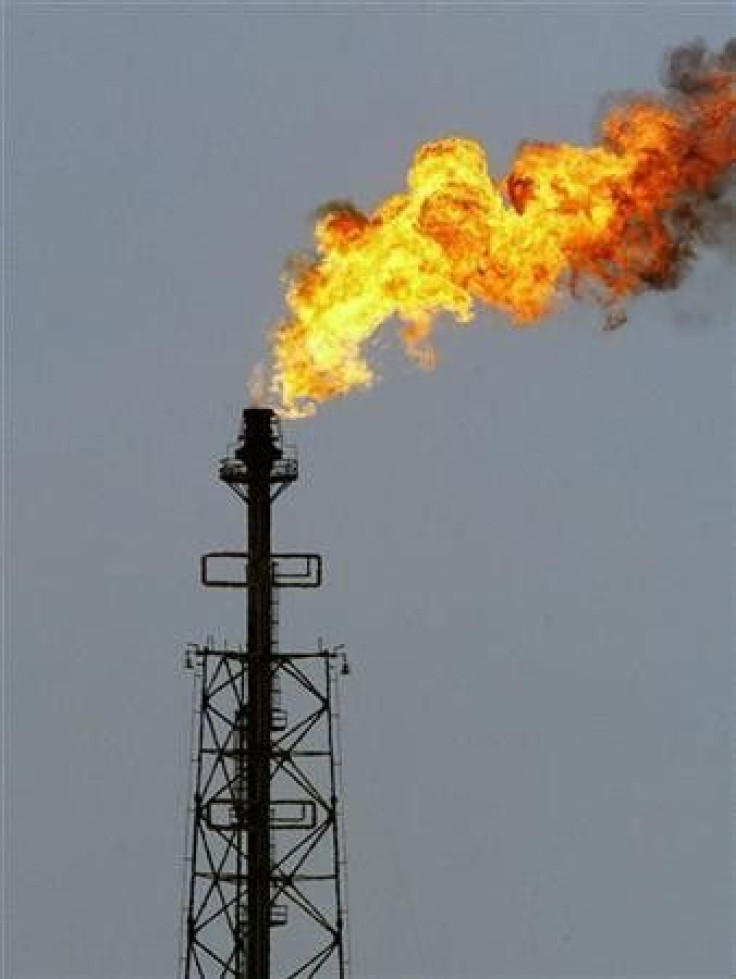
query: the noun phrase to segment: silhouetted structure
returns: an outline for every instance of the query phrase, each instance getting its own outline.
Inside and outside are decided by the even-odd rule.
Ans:
[[[316,554],[272,554],[271,521],[273,503],[298,476],[297,460],[283,446],[279,421],[270,409],[252,408],[244,410],[240,442],[220,464],[219,476],[247,506],[247,551],[216,551],[202,556],[201,580],[206,587],[245,588],[247,595],[247,647],[216,647],[213,642],[188,648],[187,657],[196,679],[193,767],[193,800],[187,847],[188,894],[186,898],[182,963],[182,979],[308,979],[318,973],[344,979],[347,973],[340,823],[338,809],[337,676],[347,668],[341,647],[303,652],[280,652],[277,639],[279,589],[287,587],[312,588],[321,585],[321,557]],[[272,940],[276,928],[283,930],[277,943]]]

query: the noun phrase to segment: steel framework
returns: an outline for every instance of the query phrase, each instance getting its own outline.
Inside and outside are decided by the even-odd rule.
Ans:
[[[243,588],[247,594],[247,642],[245,648],[210,642],[187,649],[187,661],[195,673],[193,792],[187,846],[187,893],[184,912],[182,979],[309,979],[318,973],[345,979],[348,971],[341,826],[338,797],[340,759],[337,718],[337,678],[348,669],[340,647],[301,652],[280,652],[277,639],[279,590],[288,587],[307,588],[321,585],[321,558],[315,554],[273,554],[271,547],[271,512],[274,501],[298,477],[296,458],[283,447],[279,422],[270,409],[245,409],[239,444],[220,465],[219,476],[241,498],[247,509],[247,551],[212,551],[201,559],[201,580],[206,587]],[[285,929],[282,941],[272,940],[276,928]]]

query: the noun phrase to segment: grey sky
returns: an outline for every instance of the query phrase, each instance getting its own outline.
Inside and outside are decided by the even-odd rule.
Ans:
[[[612,89],[655,87],[662,49],[699,34],[720,45],[734,28],[729,4],[367,9],[70,6],[16,3],[7,12],[9,259],[11,598],[8,644],[10,763],[9,976],[172,977],[176,970],[190,687],[178,655],[187,641],[243,635],[239,601],[197,588],[197,555],[242,540],[239,506],[215,480],[215,462],[234,435],[247,371],[264,354],[266,326],[281,310],[280,268],[287,253],[308,243],[308,215],[323,200],[346,196],[367,207],[398,188],[417,143],[449,132],[477,136],[500,173],[522,137],[589,142],[599,98]],[[442,365],[431,377],[412,368],[387,341],[380,385],[288,428],[300,454],[303,478],[279,506],[277,537],[286,549],[319,549],[326,555],[326,588],[283,603],[285,643],[347,642],[354,665],[344,704],[351,914],[356,976],[727,977],[730,967],[729,766],[732,283],[724,261],[707,255],[679,292],[634,302],[627,329],[604,335],[598,311],[579,306],[522,335],[484,314],[467,330],[441,330]]]

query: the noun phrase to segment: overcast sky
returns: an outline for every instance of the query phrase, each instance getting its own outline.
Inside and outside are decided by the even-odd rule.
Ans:
[[[10,831],[8,976],[174,979],[177,967],[190,683],[180,664],[183,646],[211,634],[242,638],[240,600],[197,587],[197,560],[205,549],[241,546],[241,511],[216,477],[216,462],[234,436],[248,371],[265,352],[267,326],[283,309],[279,273],[286,254],[309,243],[309,214],[323,200],[349,197],[365,208],[398,189],[417,144],[451,132],[477,137],[500,174],[523,137],[589,142],[601,96],[612,90],[656,87],[662,50],[699,34],[719,46],[733,30],[730,5],[652,3],[364,7],[15,3],[6,12],[9,364],[11,613],[7,641]],[[283,550],[319,550],[325,555],[326,587],[283,602],[285,643],[346,642],[354,665],[344,696],[347,829],[355,977],[720,977],[731,972],[729,797],[732,272],[718,256],[706,255],[679,292],[635,301],[627,328],[607,335],[595,308],[571,307],[536,330],[519,333],[485,313],[468,329],[440,331],[441,366],[430,376],[405,363],[387,332],[379,386],[287,427],[300,452],[302,479],[278,505],[276,537]]]

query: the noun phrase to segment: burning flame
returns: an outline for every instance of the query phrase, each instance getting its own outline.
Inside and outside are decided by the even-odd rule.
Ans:
[[[733,222],[734,208],[726,199],[736,155],[735,114],[736,40],[729,41],[721,54],[712,54],[701,41],[669,53],[665,66],[667,94],[637,98],[612,107],[601,121],[599,146],[587,147],[546,143],[522,143],[509,173],[498,181],[489,174],[484,149],[473,139],[451,136],[420,146],[408,173],[406,190],[383,201],[370,215],[343,201],[327,205],[319,211],[314,230],[317,255],[297,257],[292,263],[286,297],[290,315],[273,330],[271,391],[286,416],[312,414],[317,404],[372,384],[375,371],[365,355],[383,322],[396,316],[406,353],[424,367],[434,366],[431,332],[438,313],[449,313],[460,323],[470,322],[478,302],[505,312],[515,326],[531,325],[557,309],[563,295],[593,299],[607,311],[609,330],[624,322],[623,301],[645,290],[672,288],[679,282],[699,241],[714,242],[720,224]]]

